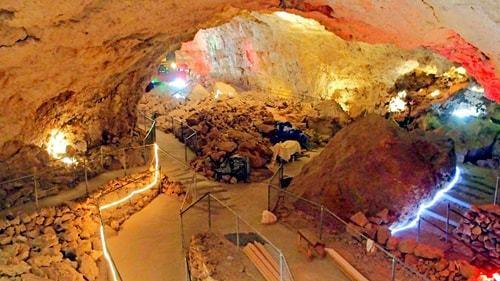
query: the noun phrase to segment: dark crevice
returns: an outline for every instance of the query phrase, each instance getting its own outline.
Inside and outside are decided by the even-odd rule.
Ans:
[[[430,4],[425,1],[426,0],[421,0],[422,3],[426,6],[432,10],[433,17],[434,17],[437,22],[439,22],[439,20],[436,14],[434,7]]]
[[[40,41],[40,38],[37,37],[28,33],[28,32],[24,27],[22,28],[25,34],[25,36],[17,40],[12,44],[2,45],[0,45],[0,48],[8,47],[12,47],[18,44],[20,44],[24,42],[34,41],[36,42]]]

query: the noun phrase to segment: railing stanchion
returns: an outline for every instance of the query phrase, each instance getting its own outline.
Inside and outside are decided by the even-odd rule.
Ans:
[[[88,178],[87,163],[85,158],[83,163],[84,171],[85,185],[86,195],[89,196],[89,189],[88,182]]]
[[[33,175],[34,187],[35,203],[37,209],[39,208],[38,187],[37,177],[36,173],[36,169],[33,169]]]
[[[280,261],[279,267],[280,265],[280,281],[284,281],[284,264],[283,260],[284,258],[282,253],[280,251],[279,256],[280,260],[279,263]]]
[[[392,258],[391,278],[391,281],[395,281],[396,265],[396,260],[394,256]]]
[[[448,242],[449,236],[449,228],[450,212],[450,203],[448,203],[447,205],[447,209],[446,216],[447,214],[446,225],[446,242]]]
[[[420,238],[421,224],[421,218],[419,217],[417,225],[417,242],[420,242]]]
[[[324,219],[324,207],[325,206],[321,205],[320,212],[320,217],[319,234],[319,240],[321,241],[322,239]]]
[[[267,210],[270,211],[271,211],[270,204],[271,206],[271,201],[270,203],[271,197],[271,184],[268,184],[267,193]]]
[[[239,249],[240,246],[240,231],[239,218],[240,217],[236,216],[236,244]]]
[[[104,164],[103,153],[103,149],[101,145],[100,147],[100,164],[102,169],[104,169]]]
[[[493,204],[495,205],[497,204],[498,190],[499,188],[500,176],[497,176],[496,181],[496,185],[495,189],[494,198]]]
[[[212,195],[208,194],[208,222],[209,230],[211,230],[212,223],[211,218],[211,196]]]

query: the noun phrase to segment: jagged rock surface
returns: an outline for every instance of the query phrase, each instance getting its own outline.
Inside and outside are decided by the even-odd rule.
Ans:
[[[399,127],[394,123],[376,115],[369,115],[343,128],[332,138],[321,154],[304,166],[300,174],[293,179],[290,189],[294,192],[306,198],[323,204],[339,215],[346,218],[359,211],[363,211],[372,215],[384,208],[394,211],[401,221],[406,219],[413,214],[416,207],[422,202],[429,199],[450,176],[454,173],[455,165],[454,145],[448,139],[429,134],[409,133]],[[296,208],[304,208],[300,202],[296,202]]]

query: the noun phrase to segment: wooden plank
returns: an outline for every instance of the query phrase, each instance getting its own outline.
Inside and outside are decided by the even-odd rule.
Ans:
[[[274,277],[277,279],[279,279],[279,275],[278,271],[274,268],[273,268],[272,264],[269,263],[265,257],[259,250],[255,244],[250,243],[250,248],[256,256],[266,268],[272,275]]]
[[[266,280],[267,281],[278,281],[267,269],[262,263],[260,260],[251,249],[250,243],[248,244],[243,249],[243,251],[248,257],[256,267],[258,270]]]
[[[356,281],[370,281],[365,277],[350,264],[337,252],[334,249],[330,248],[324,248],[327,253],[335,262],[340,268],[351,280]]]
[[[266,262],[270,265],[273,270],[273,271],[277,273],[277,277],[279,277],[279,267],[277,262],[276,261],[267,250],[264,246],[264,245],[258,242],[254,242],[255,245],[262,255],[266,260]]]

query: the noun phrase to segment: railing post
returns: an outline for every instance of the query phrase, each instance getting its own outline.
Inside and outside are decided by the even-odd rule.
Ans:
[[[211,196],[212,195],[208,194],[208,222],[209,230],[211,230],[212,223],[211,218]]]
[[[32,169],[34,170],[33,175],[34,187],[35,203],[37,209],[39,208],[39,204],[38,191],[38,184],[37,180],[36,169]]]
[[[126,149],[124,149],[123,152],[123,161],[124,175],[127,176],[127,158]]]
[[[100,160],[101,168],[104,169],[104,164],[103,153],[103,149],[101,145],[100,147]]]
[[[421,219],[419,216],[417,227],[417,242],[420,242],[420,237],[421,223]]]
[[[319,234],[319,239],[321,242],[322,238],[323,229],[324,219],[324,207],[325,206],[321,205],[320,213],[320,217]]]
[[[392,258],[391,278],[391,281],[395,281],[396,265],[396,260],[394,256]]]
[[[446,242],[448,242],[449,236],[449,223],[450,217],[449,219],[450,213],[450,203],[448,203],[447,206],[447,210],[446,215],[447,213],[446,226]]]
[[[270,192],[271,194],[271,184],[268,184],[267,193],[267,210],[270,211],[271,211],[270,204],[271,204],[270,202],[271,196]]]
[[[88,178],[88,174],[86,162],[86,159],[84,159],[83,165],[84,169],[84,173],[85,183],[86,194],[87,196],[89,195]]]
[[[493,204],[495,205],[497,204],[498,190],[499,188],[500,176],[497,176],[496,181],[496,185],[495,189],[494,198]]]
[[[239,249],[240,246],[240,233],[239,218],[240,217],[236,216],[236,244]]]
[[[284,263],[283,259],[284,259],[283,255],[280,250],[279,256],[280,258],[280,265],[279,263],[280,269],[279,269],[280,271],[280,281],[284,281]]]
[[[183,219],[183,215],[181,210],[180,213],[180,219],[181,241],[182,247],[184,252],[185,248],[184,236]]]

